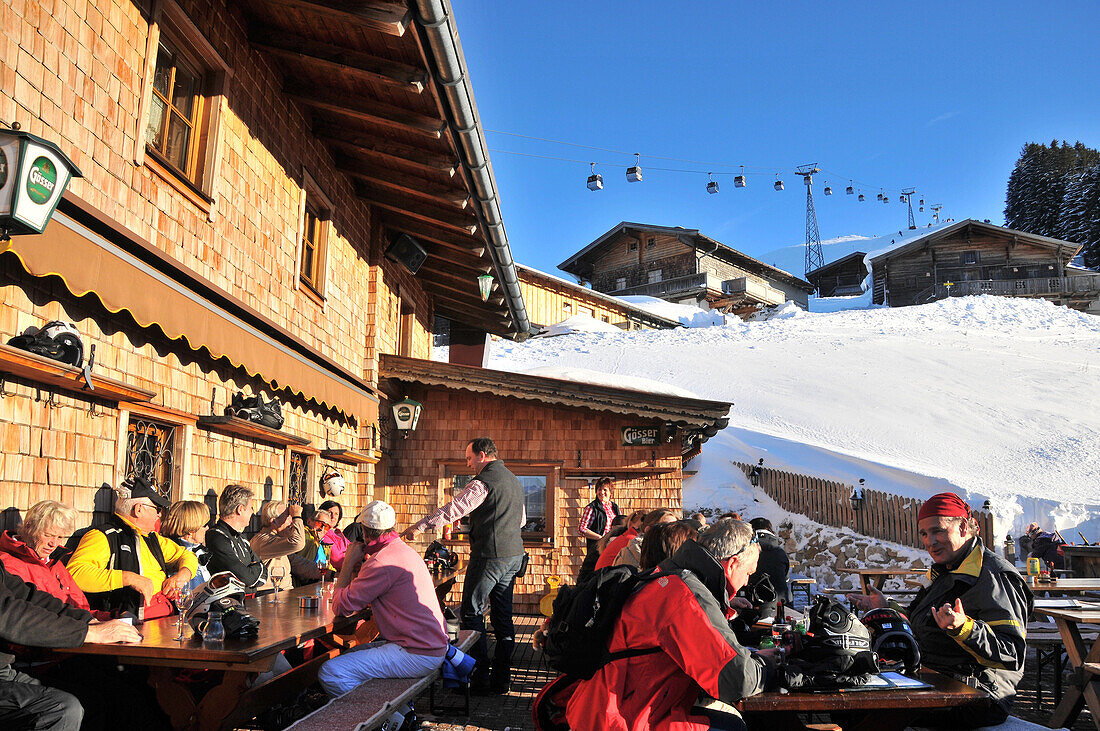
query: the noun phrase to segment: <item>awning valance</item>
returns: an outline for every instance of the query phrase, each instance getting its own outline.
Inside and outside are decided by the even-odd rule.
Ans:
[[[78,297],[93,292],[110,312],[128,311],[142,327],[158,325],[170,339],[185,339],[193,350],[205,347],[215,359],[223,357],[277,389],[287,388],[303,398],[336,410],[367,424],[377,420],[378,400],[367,388],[325,366],[206,297],[146,263],[64,214],[57,211],[43,235],[17,237],[0,245],[0,252],[11,250],[32,276],[55,275],[61,277],[69,291]]]

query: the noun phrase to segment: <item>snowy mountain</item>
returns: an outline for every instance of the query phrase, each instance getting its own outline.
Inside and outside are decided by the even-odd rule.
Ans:
[[[762,457],[768,466],[850,482],[865,478],[869,488],[922,498],[944,490],[956,490],[977,508],[990,499],[1000,533],[1010,523],[1017,535],[1031,519],[1100,540],[1100,381],[1100,319],[1041,301],[988,297],[957,297],[917,307],[824,313],[786,312],[769,320],[693,329],[571,334],[519,343],[495,342],[488,367],[517,371],[549,366],[561,373],[579,369],[650,379],[709,398],[731,401],[730,425],[705,445],[699,473],[685,482],[685,505],[714,503],[743,479],[729,461],[753,462]]]
[[[854,234],[821,241],[824,264],[829,264],[857,251],[872,252],[884,249],[893,245],[899,245],[910,239],[946,225],[947,221],[930,226],[921,227],[915,230],[900,230],[877,236],[867,236]],[[801,277],[805,275],[805,243],[798,244],[775,249],[759,256],[760,260]]]

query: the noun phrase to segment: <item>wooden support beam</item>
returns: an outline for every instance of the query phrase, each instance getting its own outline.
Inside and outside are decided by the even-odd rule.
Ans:
[[[358,51],[305,38],[297,33],[286,31],[276,27],[254,21],[249,24],[248,35],[251,45],[281,58],[300,63],[321,72],[343,75],[353,74],[390,87],[421,94],[428,78],[426,72],[411,66]]]
[[[429,273],[450,273],[462,276],[474,278],[481,274],[489,274],[493,273],[492,265],[486,260],[460,259],[445,252],[432,256],[420,267]]]
[[[417,274],[418,279],[426,283],[437,283],[462,295],[474,295],[480,297],[477,279],[478,274],[471,274],[452,270],[446,271],[442,266],[434,269],[426,269],[422,265]],[[499,295],[501,291],[499,283],[494,280],[492,291]]]
[[[468,297],[472,290],[476,299],[480,300],[480,295],[477,289],[477,281],[470,281],[460,282],[456,284],[436,278],[428,279],[420,276],[418,271],[418,279],[429,292],[436,292],[442,289],[444,294],[451,293],[460,298]],[[495,295],[491,293],[488,303],[492,305],[504,306],[504,297],[498,291]]]
[[[306,14],[315,15],[339,22],[362,27],[389,35],[402,36],[411,21],[411,11],[403,3],[374,0],[363,2],[350,3],[339,0],[264,0],[265,5],[290,9]]]
[[[483,258],[485,254],[485,242],[476,236],[470,235],[464,235],[442,227],[432,225],[418,218],[407,216],[398,211],[386,211],[379,217],[386,226],[438,244],[442,247],[462,252],[468,252]]]
[[[438,140],[446,126],[445,122],[435,118],[367,99],[351,97],[345,94],[295,81],[287,80],[284,84],[283,91],[287,96],[309,107],[376,125],[424,135]]]
[[[356,194],[374,206],[385,210],[392,211],[428,224],[461,233],[471,235],[477,231],[477,221],[465,213],[445,210],[409,199],[405,197],[375,188],[369,188],[360,181],[355,181]]]
[[[337,160],[337,169],[364,182],[366,187],[372,189],[382,188],[426,199],[452,208],[465,209],[469,200],[469,193],[462,189],[440,185],[418,177],[382,168],[364,162],[342,158]]]
[[[314,135],[329,144],[342,150],[375,158],[381,163],[394,162],[433,171],[443,172],[449,177],[453,177],[456,169],[456,161],[446,154],[434,153],[421,148],[392,141],[363,131],[349,130],[346,126],[335,124],[315,116],[312,126]]]
[[[472,316],[480,318],[490,322],[497,322],[501,324],[510,321],[510,316],[505,315],[506,310],[502,298],[495,303],[492,299],[487,303],[482,302],[476,294],[471,298],[450,295],[436,291],[431,292],[434,299],[460,312],[469,312]],[[502,309],[496,310],[492,309],[494,305]]]

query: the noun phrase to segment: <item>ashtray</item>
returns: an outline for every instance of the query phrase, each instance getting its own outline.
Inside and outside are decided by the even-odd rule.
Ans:
[[[303,610],[314,610],[318,609],[320,605],[320,601],[319,597],[313,596],[301,596],[299,599],[299,608]]]

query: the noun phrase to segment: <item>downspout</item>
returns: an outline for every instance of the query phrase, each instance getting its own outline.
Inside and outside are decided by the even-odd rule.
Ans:
[[[486,233],[498,281],[503,289],[518,340],[523,340],[528,336],[531,325],[521,294],[518,277],[503,224],[498,196],[486,145],[452,15],[449,0],[414,0],[417,21],[436,64],[435,77],[452,118],[448,121],[459,143],[462,168],[474,194],[479,221]]]

